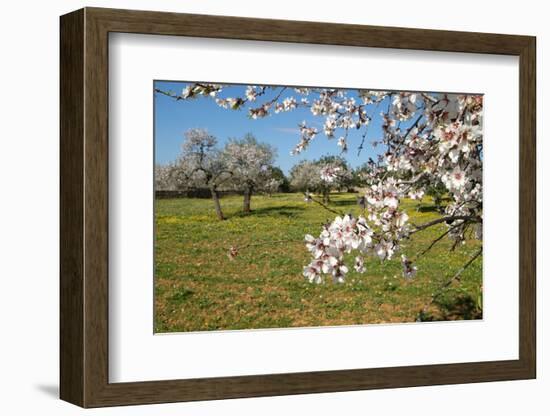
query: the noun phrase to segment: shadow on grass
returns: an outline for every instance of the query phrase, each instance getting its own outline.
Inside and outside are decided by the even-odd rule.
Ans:
[[[343,207],[341,206],[357,206],[358,204],[357,200],[332,200],[332,198],[329,204],[330,205]]]
[[[422,312],[419,316],[419,321],[438,321],[461,320],[471,320],[482,319],[482,311],[475,300],[470,294],[462,293],[456,294],[447,294],[436,298],[433,303],[437,310]]]
[[[466,319],[464,320],[478,319],[482,319],[482,311],[479,309],[475,300],[470,294],[460,294],[448,300],[447,299],[438,301],[436,303],[449,319]]]
[[[416,207],[416,209],[417,211],[422,213],[431,212],[439,212],[443,209],[442,208],[434,205],[420,205]]]
[[[190,297],[194,294],[194,291],[189,289],[183,288],[175,293],[169,298],[169,302],[172,303],[178,304]]]
[[[295,217],[305,209],[304,207],[288,205],[282,205],[278,206],[274,206],[258,208],[253,207],[250,213],[239,212],[234,215],[234,217],[260,216],[274,216]]]

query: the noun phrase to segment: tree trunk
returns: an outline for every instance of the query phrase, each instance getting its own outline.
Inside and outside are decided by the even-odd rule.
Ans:
[[[217,190],[213,188],[210,189],[211,193],[212,199],[214,203],[216,214],[219,220],[224,220],[225,218],[222,211],[219,198],[219,194]]]
[[[244,192],[243,207],[243,212],[248,213],[252,212],[251,211],[251,206],[250,208],[252,191],[250,188],[246,188]]]
[[[326,204],[330,203],[330,191],[324,191],[323,194],[323,203]]]

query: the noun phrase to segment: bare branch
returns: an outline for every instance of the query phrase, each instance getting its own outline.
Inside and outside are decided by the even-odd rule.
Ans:
[[[329,207],[327,205],[320,201],[315,199],[310,195],[309,195],[309,199],[322,207],[326,210],[337,215],[341,216],[346,215],[342,212],[340,212]],[[307,198],[308,196],[305,192],[304,194]]]
[[[449,228],[432,242],[428,247],[421,252],[415,256],[414,261],[416,261],[425,254],[446,236],[447,236],[454,227],[450,227],[452,228]]]
[[[168,91],[164,91],[160,89],[156,88],[153,90],[157,93],[167,96],[176,100],[181,100],[184,99],[180,96]]]
[[[407,130],[404,136],[403,135],[403,140],[405,140],[413,129],[416,127],[424,115],[422,112],[420,114],[415,121]]]
[[[430,301],[425,304],[421,311],[421,314],[426,312],[427,308],[431,305],[440,294],[455,281],[460,281],[462,273],[482,254],[483,248],[480,248],[453,276],[453,277],[444,282],[432,296],[431,295]]]
[[[453,222],[457,220],[462,220],[465,222],[472,222],[481,223],[483,218],[476,216],[471,216],[457,215],[455,216],[447,216],[436,219],[420,225],[412,224],[415,228],[411,233],[411,234],[425,229],[437,224],[445,222]]]

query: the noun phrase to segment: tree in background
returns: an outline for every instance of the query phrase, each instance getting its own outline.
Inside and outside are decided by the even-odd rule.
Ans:
[[[185,138],[181,148],[181,153],[173,167],[173,176],[176,188],[181,189],[208,188],[210,192],[214,205],[216,214],[220,221],[224,219],[219,196],[219,189],[221,185],[226,183],[231,179],[232,175],[227,158],[224,153],[217,149],[217,139],[213,136],[203,129],[190,129],[184,133]]]
[[[262,190],[261,191],[271,197],[274,194],[280,192],[282,181],[273,177],[270,178],[264,185]]]
[[[227,168],[232,172],[231,182],[234,188],[243,192],[243,212],[248,213],[251,211],[251,201],[252,195],[256,192],[272,189],[279,184],[273,181],[273,165],[276,155],[276,150],[268,144],[259,142],[252,134],[247,134],[241,139],[230,139],[227,143],[223,151],[224,157],[227,162]]]
[[[312,192],[320,194],[325,204],[330,202],[330,192],[334,190],[341,190],[352,185],[352,174],[345,160],[338,156],[325,156],[320,159],[312,161],[302,161],[297,164],[291,169],[290,176],[290,185],[292,189],[304,192],[308,194]]]
[[[352,186],[352,181],[353,177],[352,172],[345,159],[341,156],[327,155],[322,157],[316,162],[320,169],[320,174],[323,181],[324,192],[326,192],[328,202],[328,198],[331,191],[336,191],[349,190]]]
[[[439,181],[440,182],[435,182],[429,185],[426,190],[426,195],[431,196],[433,199],[434,205],[437,210],[444,213],[444,206],[443,201],[447,193],[447,189],[443,182]]]
[[[312,192],[318,188],[321,178],[319,167],[313,161],[305,160],[294,165],[290,171],[290,186],[292,191],[308,192]]]
[[[275,166],[271,168],[271,170],[272,180],[276,181],[279,185],[276,189],[272,191],[273,193],[277,192],[281,192],[286,193],[290,192],[290,184],[288,179],[284,173],[281,168]]]
[[[155,190],[166,191],[172,191],[177,190],[176,167],[174,163],[170,163],[165,165],[155,164]]]

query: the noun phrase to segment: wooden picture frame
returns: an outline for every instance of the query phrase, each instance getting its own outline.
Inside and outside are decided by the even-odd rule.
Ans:
[[[536,258],[536,160],[535,137],[536,115],[536,42],[534,37],[508,35],[428,30],[169,13],[91,8],[86,8],[62,16],[60,22],[61,103],[60,234],[60,395],[62,399],[83,407],[92,407],[345,391],[536,378],[535,274]],[[520,75],[519,108],[520,119],[519,294],[519,360],[514,360],[297,373],[122,383],[110,383],[108,377],[108,170],[108,36],[110,32],[286,42],[509,55],[519,56]]]

